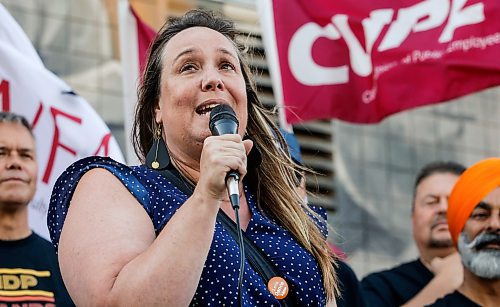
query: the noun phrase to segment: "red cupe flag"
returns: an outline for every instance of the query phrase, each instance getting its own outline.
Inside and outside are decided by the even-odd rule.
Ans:
[[[500,1],[496,0],[380,0],[376,1],[366,0],[258,0],[267,56],[270,65],[277,102],[285,106],[286,122],[293,123],[315,119],[335,118],[354,123],[377,123],[387,116],[404,110],[445,101],[500,84]]]
[[[142,75],[145,67],[150,44],[151,44],[155,37],[157,32],[144,22],[140,18],[132,7],[129,8],[134,17],[136,23],[137,31],[137,37],[139,64],[139,70]]]

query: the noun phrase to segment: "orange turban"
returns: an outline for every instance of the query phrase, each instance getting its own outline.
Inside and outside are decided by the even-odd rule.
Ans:
[[[448,203],[447,217],[449,228],[453,242],[457,246],[458,237],[470,215],[474,209],[482,200],[487,194],[500,185],[500,158],[489,158],[478,162],[469,168],[462,174],[453,188]]]

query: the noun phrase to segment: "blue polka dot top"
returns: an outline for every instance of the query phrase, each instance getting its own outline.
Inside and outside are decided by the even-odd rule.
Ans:
[[[72,165],[58,178],[51,196],[47,222],[53,244],[57,249],[61,232],[70,202],[77,184],[82,175],[94,167],[103,168],[115,175],[138,201],[150,217],[157,235],[188,197],[158,172],[151,170],[144,166],[128,167],[109,158],[99,157],[89,157],[76,162]],[[298,306],[326,306],[326,296],[319,267],[312,255],[299,245],[289,232],[258,210],[253,193],[245,186],[245,193],[252,217],[245,233],[268,257],[288,283],[290,289],[288,295],[292,295]],[[237,289],[239,266],[239,245],[217,220],[212,243],[197,289],[190,306],[237,306]],[[262,278],[246,260],[242,288],[242,302],[244,306],[280,306],[280,302],[269,292]],[[321,224],[322,232],[326,232],[326,226]],[[326,214],[323,210],[321,214]]]

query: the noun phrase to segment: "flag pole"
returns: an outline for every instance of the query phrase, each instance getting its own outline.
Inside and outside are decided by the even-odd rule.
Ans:
[[[287,122],[285,114],[285,108],[283,96],[281,77],[278,57],[274,27],[273,8],[272,1],[264,0],[257,0],[257,7],[260,17],[261,29],[268,29],[265,31],[261,31],[266,53],[266,58],[268,62],[272,85],[278,113],[278,122],[280,127],[286,131],[293,132],[292,126]]]
[[[137,88],[139,76],[139,56],[137,44],[137,31],[136,22],[130,10],[130,3],[126,0],[119,0],[117,4],[118,8],[118,17],[120,44],[120,56],[122,68],[122,76],[123,96],[125,147],[125,153],[127,164],[141,164],[134,151],[132,143],[132,124],[134,120],[134,112],[137,101]]]

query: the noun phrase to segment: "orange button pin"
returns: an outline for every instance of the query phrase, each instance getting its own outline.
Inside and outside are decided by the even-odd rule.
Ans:
[[[271,293],[272,295],[278,299],[283,299],[287,296],[289,289],[287,282],[282,278],[280,277],[274,277],[269,280],[268,285],[268,289]]]

